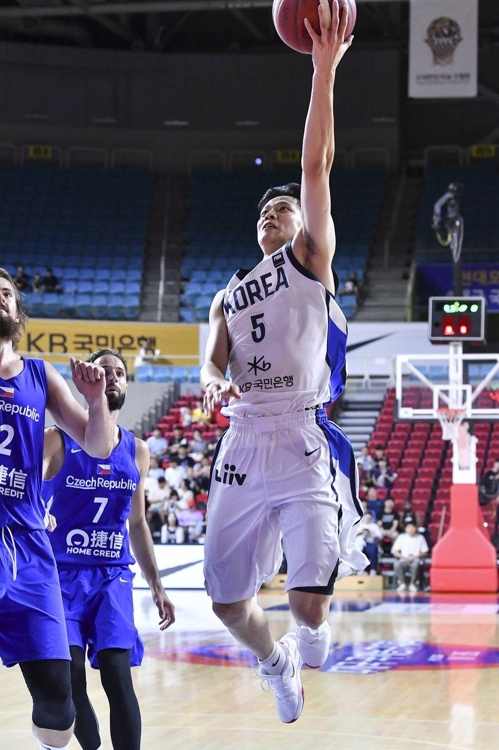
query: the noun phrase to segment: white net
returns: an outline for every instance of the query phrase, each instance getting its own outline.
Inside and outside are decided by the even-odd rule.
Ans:
[[[442,428],[442,438],[445,440],[456,441],[459,434],[459,428],[465,415],[465,409],[447,408],[442,407],[437,410],[437,415]]]

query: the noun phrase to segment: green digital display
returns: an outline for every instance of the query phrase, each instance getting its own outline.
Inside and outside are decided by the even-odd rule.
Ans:
[[[448,297],[442,298],[434,297],[429,299],[429,339],[434,343],[439,343],[464,340],[471,341],[485,341],[485,320],[486,300],[481,297]]]

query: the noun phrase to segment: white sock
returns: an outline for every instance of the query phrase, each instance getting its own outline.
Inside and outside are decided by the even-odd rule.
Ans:
[[[286,660],[286,654],[279,643],[275,643],[274,648],[270,655],[265,660],[259,660],[259,663],[266,674],[280,674],[283,672]]]
[[[39,740],[39,750],[68,750],[69,748],[69,742],[67,745],[63,746],[54,746],[44,743]]]

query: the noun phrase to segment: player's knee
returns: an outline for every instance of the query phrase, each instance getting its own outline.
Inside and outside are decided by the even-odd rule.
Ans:
[[[59,688],[55,687],[43,698],[37,698],[34,702],[32,719],[36,727],[43,729],[47,729],[57,731],[67,731],[72,725],[75,718],[75,711],[71,695],[71,691],[64,686],[60,686]]]
[[[247,617],[247,608],[244,602],[237,602],[228,604],[213,602],[212,607],[214,613],[227,627],[231,627]]]

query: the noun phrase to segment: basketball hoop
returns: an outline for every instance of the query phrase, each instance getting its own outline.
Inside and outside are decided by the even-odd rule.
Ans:
[[[459,429],[467,411],[463,408],[457,408],[441,407],[437,409],[437,416],[442,428],[442,436],[443,440],[457,441],[459,434]]]

